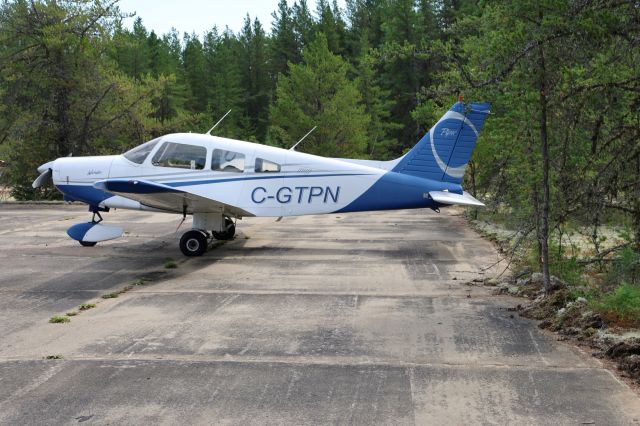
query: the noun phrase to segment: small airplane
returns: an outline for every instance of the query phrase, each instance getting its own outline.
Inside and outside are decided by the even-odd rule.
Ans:
[[[178,214],[193,216],[192,228],[182,235],[179,246],[185,256],[199,256],[205,253],[211,238],[226,240],[234,238],[236,220],[248,217],[276,217],[401,209],[430,208],[439,213],[439,208],[452,205],[485,206],[462,189],[461,183],[479,133],[489,110],[489,104],[456,102],[415,146],[402,157],[389,161],[379,161],[321,157],[290,150],[213,136],[187,133],[170,134],[151,140],[120,155],[58,158],[39,167],[40,176],[32,183],[37,188],[51,181],[68,202],[78,201],[87,204],[93,216],[91,222],[72,225],[66,233],[83,246],[93,246],[97,243],[123,236],[123,228],[103,225],[101,213],[117,208]]]

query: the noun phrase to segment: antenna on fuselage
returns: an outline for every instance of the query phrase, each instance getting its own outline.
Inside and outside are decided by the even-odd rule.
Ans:
[[[206,132],[206,136],[207,135],[211,136],[211,132],[227,117],[232,110],[230,109],[214,126]]]
[[[315,126],[306,134],[297,142],[292,146],[289,150],[295,151],[295,148],[314,131],[317,127],[318,126]]]

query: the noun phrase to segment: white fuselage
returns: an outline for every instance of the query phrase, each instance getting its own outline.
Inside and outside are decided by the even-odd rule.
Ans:
[[[394,162],[357,161],[326,158],[258,144],[198,134],[171,134],[163,137],[141,164],[130,161],[123,155],[73,158],[60,158],[53,163],[53,183],[66,195],[89,204],[98,202],[99,207],[115,207],[137,209],[145,209],[144,204],[112,194],[95,195],[94,183],[107,179],[138,179],[168,185],[229,206],[235,206],[253,216],[287,216],[329,213],[342,210],[367,191],[386,174]],[[207,150],[206,160],[202,169],[198,170],[154,165],[153,157],[166,141],[202,147]],[[212,150],[222,150],[242,154],[244,158],[243,171],[212,171]],[[260,172],[255,169],[256,159],[264,159],[280,166],[280,172]],[[83,191],[96,197],[91,199],[82,196]],[[444,184],[438,189],[445,189],[448,185]],[[435,188],[424,187],[425,191]]]

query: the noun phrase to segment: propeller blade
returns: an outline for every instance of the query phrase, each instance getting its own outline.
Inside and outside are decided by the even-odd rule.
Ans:
[[[51,169],[47,169],[41,173],[34,181],[32,184],[33,189],[34,188],[38,188],[49,183],[51,180],[52,175],[52,171]]]

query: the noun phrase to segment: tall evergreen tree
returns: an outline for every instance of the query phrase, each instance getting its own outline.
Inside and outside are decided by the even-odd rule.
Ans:
[[[210,124],[214,123],[228,111],[232,110],[231,115],[227,117],[216,131],[229,137],[243,138],[244,134],[242,129],[248,127],[243,112],[243,99],[244,99],[239,61],[240,44],[231,31],[227,29],[220,35],[215,27],[205,35],[204,49],[207,65],[206,74],[211,93],[215,95],[210,97],[207,115]]]
[[[271,39],[271,76],[275,83],[279,73],[288,74],[288,62],[299,63],[301,59],[300,53],[301,49],[298,39],[295,32],[291,8],[288,5],[286,0],[280,0],[278,4],[278,9],[272,15],[273,19]]]
[[[190,90],[190,96],[186,105],[192,112],[206,112],[209,100],[209,92],[210,88],[207,84],[207,72],[204,53],[203,46],[198,37],[194,34],[190,35],[185,33],[183,38],[184,42],[183,58],[185,77],[188,86]]]
[[[317,27],[317,31],[323,33],[326,37],[329,48],[334,54],[341,54],[345,43],[346,33],[346,25],[342,17],[341,12],[335,0],[332,4],[327,0],[318,0],[317,2],[316,13],[318,17]]]
[[[271,108],[271,131],[275,139],[284,146],[291,145],[313,127],[318,126],[317,130],[305,141],[303,151],[329,156],[348,157],[366,157],[367,143],[367,129],[370,119],[361,103],[361,98],[356,82],[349,80],[348,76],[349,64],[338,56],[331,53],[324,35],[320,34],[303,52],[304,64],[290,64],[290,76],[280,75],[276,92],[276,100]]]
[[[295,2],[292,8],[294,29],[298,45],[302,48],[309,44],[315,37],[316,31],[313,17],[308,6],[307,0],[300,0]]]
[[[247,137],[253,137],[265,142],[268,125],[268,111],[271,89],[267,63],[267,37],[258,19],[254,21],[252,25],[249,15],[246,16],[243,28],[239,36],[239,41],[242,47],[242,54],[240,58],[240,70],[242,74],[242,86],[245,92],[244,97],[244,113],[249,127],[243,131]]]

